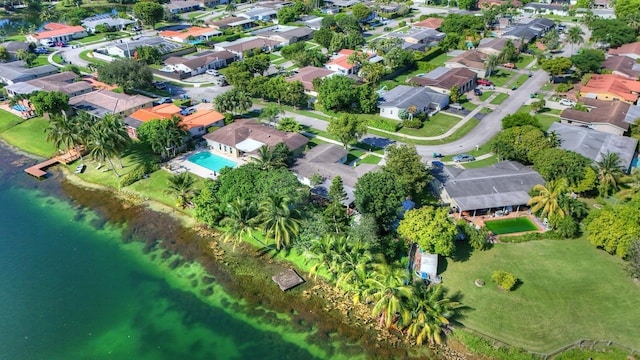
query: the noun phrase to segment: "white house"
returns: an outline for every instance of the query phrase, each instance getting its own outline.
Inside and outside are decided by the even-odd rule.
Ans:
[[[88,36],[88,34],[85,28],[81,26],[70,26],[65,24],[55,23],[49,23],[44,25],[45,31],[33,34],[27,36],[27,41],[40,44],[47,45],[63,41],[66,42],[81,38]]]
[[[392,119],[400,120],[400,114],[402,110],[406,110],[411,107],[415,107],[418,113],[423,112],[433,114],[446,107],[449,103],[449,96],[447,95],[438,93],[426,87],[415,87],[404,85],[399,85],[391,90],[384,92],[380,97],[378,104],[380,111],[380,116]]]
[[[237,55],[227,51],[206,51],[187,57],[170,57],[163,62],[173,71],[191,74],[193,76],[204,73],[207,69],[218,69],[226,66],[237,59]]]
[[[110,15],[98,15],[84,19],[80,24],[90,33],[96,33],[96,26],[104,25],[110,29],[117,31],[121,31],[127,26],[131,24],[135,23],[135,21],[118,17],[114,17]]]

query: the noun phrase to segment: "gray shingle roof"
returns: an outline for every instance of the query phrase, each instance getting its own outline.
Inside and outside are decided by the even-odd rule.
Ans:
[[[510,161],[504,161],[489,167],[472,169],[460,169],[448,166],[436,171],[436,177],[443,185],[448,194],[457,205],[460,211],[506,207],[526,204],[530,198],[528,192],[534,185],[545,183],[541,176],[535,171],[516,162]]]
[[[400,85],[384,93],[380,98],[380,106],[391,107],[406,108],[413,105],[419,106],[426,106],[431,103],[441,103],[444,99],[448,99],[448,95],[438,93],[428,88],[407,86],[408,85]]]
[[[24,62],[20,61],[8,62],[0,65],[0,77],[14,82],[31,80],[32,79],[51,74],[57,72],[57,67],[50,64],[31,68],[25,68]]]

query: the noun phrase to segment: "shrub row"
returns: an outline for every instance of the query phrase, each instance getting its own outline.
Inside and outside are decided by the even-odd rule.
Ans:
[[[139,165],[134,169],[128,173],[123,176],[120,180],[120,186],[123,187],[128,186],[142,179],[147,175],[160,169],[160,165],[156,163],[151,164],[143,164]]]
[[[510,243],[519,243],[531,241],[544,240],[559,240],[564,239],[557,232],[553,231],[546,231],[548,232],[540,233],[536,232],[526,233],[521,235],[511,236],[501,236],[500,239],[501,242]]]
[[[375,128],[387,131],[394,132],[398,131],[403,125],[399,122],[391,119],[387,119],[379,117],[373,117],[368,120],[368,125]]]

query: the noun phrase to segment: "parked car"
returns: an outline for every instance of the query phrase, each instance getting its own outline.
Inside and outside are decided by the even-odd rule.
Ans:
[[[483,90],[495,90],[495,86],[493,85],[480,85],[477,87]]]
[[[208,71],[207,69],[205,73],[211,75],[215,76],[219,76],[220,75],[218,71],[214,69],[209,69]]]
[[[155,104],[158,105],[163,104],[172,103],[172,99],[168,97],[164,97],[156,101]]]
[[[180,114],[184,116],[187,116],[192,114],[196,112],[196,109],[191,107],[192,108],[187,108],[180,111]]]
[[[453,159],[454,162],[464,162],[475,161],[475,157],[471,155],[467,154],[460,154],[453,157]]]
[[[163,90],[167,88],[167,84],[163,82],[160,82],[156,81],[154,82],[153,83],[154,87],[160,90]]]
[[[480,85],[493,86],[494,84],[490,81],[486,79],[478,79],[476,82]]]
[[[516,69],[516,65],[513,63],[506,63],[502,65],[505,67],[511,69]]]
[[[39,55],[42,54],[46,54],[50,51],[45,47],[41,46],[42,47],[37,47],[34,51],[34,53]]]
[[[450,105],[449,103],[449,108],[457,110],[462,110],[463,108],[461,104],[457,103],[451,103]]]
[[[576,105],[577,104],[573,101],[568,99],[561,99],[559,102],[560,105],[568,106],[572,107]]]
[[[483,93],[480,89],[476,88],[473,90],[475,95],[477,96],[481,96]]]

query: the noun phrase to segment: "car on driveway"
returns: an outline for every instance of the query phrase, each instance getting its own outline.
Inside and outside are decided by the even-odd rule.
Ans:
[[[449,103],[449,108],[457,110],[462,110],[463,108],[461,104],[457,103],[451,103],[450,105]]]
[[[480,89],[476,88],[473,90],[475,95],[477,96],[481,96],[483,93]]]
[[[486,79],[479,79],[475,82],[480,85],[493,86],[494,84],[490,81]]]
[[[212,75],[214,76],[218,76],[220,75],[218,71],[214,69],[208,69],[210,70],[206,70],[206,74]]]
[[[168,97],[165,97],[155,101],[156,106],[157,105],[165,104],[169,103],[172,103],[173,101],[172,99]]]
[[[493,85],[480,85],[477,87],[483,90],[495,90],[495,86]]]
[[[180,111],[180,113],[181,115],[186,116],[190,115],[196,112],[196,109],[194,108],[187,108]]]
[[[516,65],[513,63],[505,63],[502,65],[506,68],[511,69],[516,69]]]
[[[560,105],[568,106],[572,107],[576,105],[577,104],[573,101],[568,99],[561,99],[559,102]]]
[[[453,157],[453,161],[458,163],[463,162],[475,161],[475,157],[469,154],[460,154]]]

